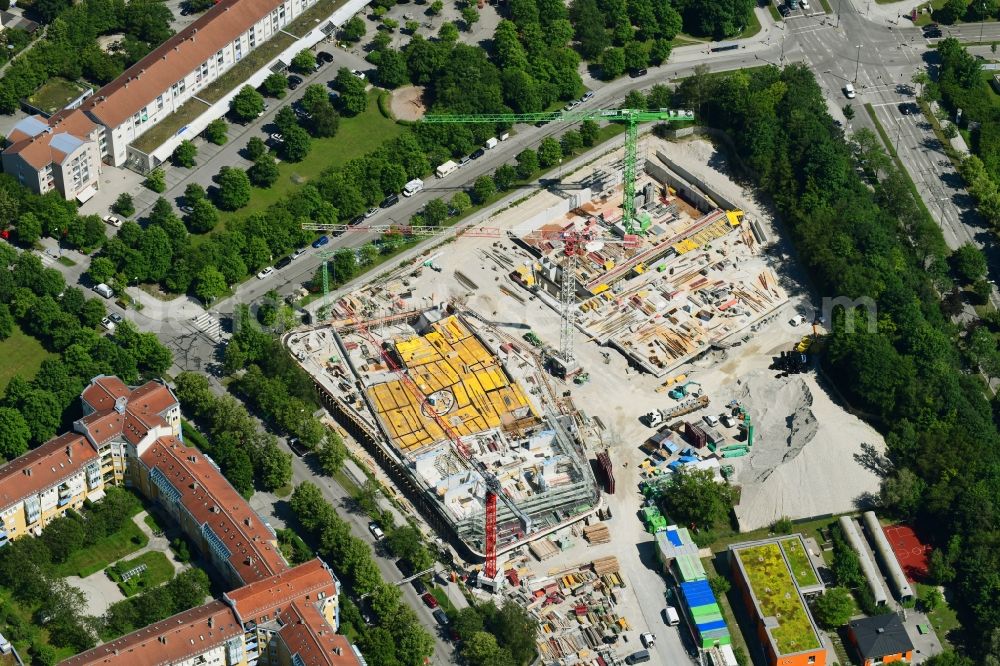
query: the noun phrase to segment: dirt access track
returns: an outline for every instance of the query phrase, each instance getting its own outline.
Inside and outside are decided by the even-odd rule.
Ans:
[[[395,118],[399,120],[412,121],[416,121],[423,117],[426,111],[423,100],[424,87],[420,86],[407,86],[397,89],[392,93],[391,104],[391,110]]]

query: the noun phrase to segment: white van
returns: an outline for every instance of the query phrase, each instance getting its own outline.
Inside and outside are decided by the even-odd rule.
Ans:
[[[496,147],[499,142],[497,138],[493,137],[486,141],[484,148],[488,150]]]
[[[679,624],[679,616],[675,608],[671,606],[667,606],[665,610],[666,619],[669,626],[675,626]]]
[[[114,292],[109,286],[104,283],[100,283],[94,287],[94,291],[103,297],[109,299],[114,296]]]
[[[424,184],[421,179],[414,179],[405,184],[402,194],[405,197],[410,197],[423,189]]]

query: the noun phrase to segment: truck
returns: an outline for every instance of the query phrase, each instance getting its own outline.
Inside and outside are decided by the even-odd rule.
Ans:
[[[409,197],[417,193],[423,189],[424,185],[423,181],[418,178],[410,181],[405,185],[402,193],[404,197]]]
[[[495,148],[499,142],[497,138],[493,137],[487,140],[484,146],[484,149],[487,150]]]
[[[640,421],[645,423],[648,427],[657,428],[669,419],[697,411],[706,407],[710,404],[710,400],[708,396],[702,394],[684,401],[673,407],[665,410],[654,410],[645,414],[640,417]]]
[[[436,176],[439,178],[443,178],[454,171],[458,168],[458,164],[451,160],[450,160],[436,167]]]

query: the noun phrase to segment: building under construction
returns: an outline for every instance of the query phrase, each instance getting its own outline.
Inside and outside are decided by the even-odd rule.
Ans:
[[[409,488],[421,504],[435,512],[455,535],[476,554],[484,553],[487,485],[480,468],[495,476],[506,499],[497,505],[497,545],[500,552],[548,528],[577,519],[596,507],[600,493],[582,452],[566,428],[573,428],[571,419],[555,416],[542,385],[547,381],[529,347],[503,337],[476,319],[431,308],[362,323],[354,316],[287,336],[289,348],[333,402],[335,416],[361,423],[377,435],[384,454],[379,458],[407,477]],[[512,502],[523,515],[519,517],[506,502]],[[483,467],[470,464],[469,455]]]

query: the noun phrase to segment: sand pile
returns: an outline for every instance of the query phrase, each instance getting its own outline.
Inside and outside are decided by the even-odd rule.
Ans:
[[[732,395],[748,409],[755,428],[754,446],[749,456],[729,460],[736,468],[735,482],[743,486],[740,504],[735,509],[741,529],[750,530],[768,525],[780,517],[803,518],[852,510],[859,499],[878,490],[878,477],[854,460],[864,442],[884,451],[884,441],[876,431],[835,404],[810,374],[777,379],[769,371],[760,371],[749,375],[735,386]]]

